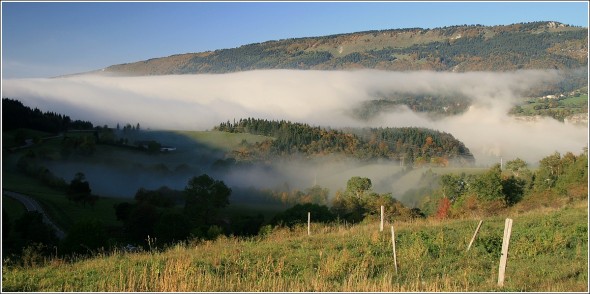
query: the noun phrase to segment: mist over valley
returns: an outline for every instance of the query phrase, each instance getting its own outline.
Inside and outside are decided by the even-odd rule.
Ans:
[[[126,122],[136,122],[142,125],[144,140],[155,140],[177,150],[156,156],[122,155],[108,155],[90,162],[52,162],[47,168],[66,180],[79,171],[84,172],[97,194],[131,198],[140,187],[154,189],[163,186],[181,190],[192,175],[203,173],[213,174],[233,186],[272,189],[287,186],[303,190],[316,184],[328,188],[333,196],[351,176],[360,175],[371,178],[377,192],[392,192],[397,198],[414,185],[419,185],[418,181],[398,181],[401,176],[399,160],[383,160],[377,163],[340,158],[331,160],[327,157],[314,160],[285,159],[268,164],[234,167],[224,173],[211,167],[216,160],[225,160],[229,150],[223,146],[210,146],[182,135],[182,131],[207,131],[221,122],[251,117],[263,119],[301,122],[325,128],[379,128],[422,127],[449,133],[468,147],[475,159],[474,165],[484,168],[496,163],[521,158],[533,166],[542,158],[553,152],[578,152],[587,145],[587,127],[545,118],[532,122],[520,120],[508,114],[509,110],[537,88],[561,82],[562,73],[554,70],[526,70],[511,72],[486,72],[456,73],[423,71],[415,72],[391,72],[374,70],[340,71],[259,70],[240,73],[135,77],[88,75],[49,79],[4,80],[4,96],[19,98],[24,104],[59,113],[71,113],[100,125],[114,126]],[[467,104],[462,111],[446,115],[432,116],[430,112],[421,112],[402,104],[392,107],[384,107],[363,117],[354,114],[377,97],[374,93],[393,93],[389,96],[383,94],[378,98],[392,101],[400,93],[408,95],[460,97]],[[114,165],[108,158],[124,158]],[[178,130],[178,133],[163,130]]]
[[[390,72],[370,70],[356,71],[310,71],[272,70],[213,75],[199,75],[132,77],[83,76],[53,79],[5,80],[3,88],[5,97],[17,97],[28,105],[49,111],[72,113],[101,125],[106,124],[112,127],[118,123],[138,122],[145,128],[157,130],[207,130],[224,121],[250,117],[273,120],[285,120],[332,128],[355,127],[424,127],[450,133],[465,144],[472,151],[478,164],[485,165],[496,162],[501,155],[510,158],[519,157],[534,164],[543,156],[554,151],[560,152],[581,150],[587,141],[587,128],[548,119],[541,119],[533,123],[524,122],[508,115],[508,111],[533,89],[560,81],[560,72],[535,70],[500,73],[488,72],[462,73],[430,72]],[[403,105],[376,113],[365,120],[353,114],[363,103],[374,99],[373,92],[398,93],[459,95],[467,97],[469,104],[464,112],[434,119],[423,113],[414,111]]]
[[[496,4],[444,4],[446,11],[411,3],[352,3],[343,10],[326,3],[91,3],[92,10],[64,3],[22,5],[3,2],[2,133],[2,225],[3,291],[77,291],[87,289],[106,291],[392,291],[587,291],[588,117],[588,28],[549,20],[503,25],[459,25],[430,28],[400,28],[271,40],[200,52],[174,54],[176,50],[192,50],[262,38],[264,30],[292,26],[270,38],[324,31],[334,22],[341,31],[358,18],[363,28],[380,27],[372,23],[381,15],[387,25],[400,25],[405,16],[424,24],[447,17],[502,18],[515,11],[518,20],[542,8],[540,4],[506,3],[501,14],[493,13]],[[501,255],[499,275],[508,274],[507,288],[487,277]],[[555,267],[555,256],[572,261]],[[86,68],[84,72],[63,74],[69,68]],[[149,47],[133,41],[149,36]],[[42,72],[55,72],[52,78],[17,78],[44,76]],[[169,56],[146,59],[150,52]],[[142,60],[106,66],[125,59]],[[315,13],[321,25],[310,23]],[[509,271],[503,270],[509,255]]]

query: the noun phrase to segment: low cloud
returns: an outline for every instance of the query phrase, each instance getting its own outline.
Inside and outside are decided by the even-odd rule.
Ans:
[[[508,110],[531,89],[560,81],[560,73],[556,71],[521,71],[501,73],[483,72],[467,73],[415,72],[389,72],[372,70],[352,71],[316,71],[267,70],[213,75],[193,75],[134,77],[122,77],[86,75],[49,79],[4,79],[2,96],[19,100],[28,106],[66,114],[75,119],[89,120],[98,125],[106,124],[113,126],[117,123],[140,123],[142,128],[188,130],[207,130],[224,121],[249,117],[268,119],[283,119],[328,127],[364,127],[368,126],[399,127],[426,127],[449,133],[466,144],[476,158],[477,164],[484,165],[499,161],[500,156],[507,160],[519,157],[532,164],[555,151],[579,153],[588,142],[588,128],[558,122],[552,119],[543,119],[533,122],[521,121],[507,115]],[[371,92],[395,92],[454,95],[459,94],[470,98],[473,104],[463,115],[434,120],[403,107],[391,112],[383,113],[368,121],[356,120],[349,111],[361,102],[372,99]]]

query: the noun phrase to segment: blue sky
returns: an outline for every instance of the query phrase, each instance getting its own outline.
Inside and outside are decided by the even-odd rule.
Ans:
[[[37,2],[22,3],[16,2],[2,2],[2,78],[21,78],[48,77],[94,70],[117,64],[176,54],[237,47],[246,44],[279,39],[326,35],[361,31],[415,27],[428,28],[466,24],[501,25],[523,22],[551,20],[577,26],[588,27],[588,3],[579,1],[569,2],[321,2],[274,2],[269,3],[257,2],[234,3],[220,2],[110,2],[49,3]]]

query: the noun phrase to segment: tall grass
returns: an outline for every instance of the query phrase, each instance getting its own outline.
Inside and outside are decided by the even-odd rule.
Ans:
[[[366,223],[353,226],[312,224],[312,235],[307,237],[307,228],[303,225],[294,229],[277,228],[268,236],[242,239],[223,237],[213,241],[192,242],[176,245],[162,251],[135,253],[116,252],[73,262],[54,259],[39,267],[3,267],[3,291],[244,291],[386,291],[390,292],[487,291],[588,291],[588,241],[587,204],[558,210],[515,215],[504,288],[496,286],[504,217],[486,218],[469,253],[466,249],[478,221],[474,219],[443,221],[427,220],[395,224],[397,257],[400,270],[395,274],[391,249],[391,237],[389,231],[379,232],[377,223]]]

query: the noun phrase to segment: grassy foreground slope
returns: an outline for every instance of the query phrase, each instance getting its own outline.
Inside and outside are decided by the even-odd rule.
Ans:
[[[471,251],[465,251],[479,219],[439,221],[425,220],[409,223],[395,223],[398,272],[394,268],[389,223],[383,233],[379,231],[377,222],[368,222],[353,226],[312,224],[311,237],[304,226],[294,229],[276,229],[263,237],[240,239],[223,237],[213,241],[194,242],[162,250],[138,253],[112,253],[72,263],[57,259],[49,260],[45,265],[24,268],[3,266],[2,291],[9,291],[216,291],[483,291],[550,291],[563,292],[588,290],[588,224],[587,201],[568,204],[560,209],[546,209],[520,214],[514,212],[507,216],[514,220],[504,287],[496,287],[505,215],[485,219]]]

